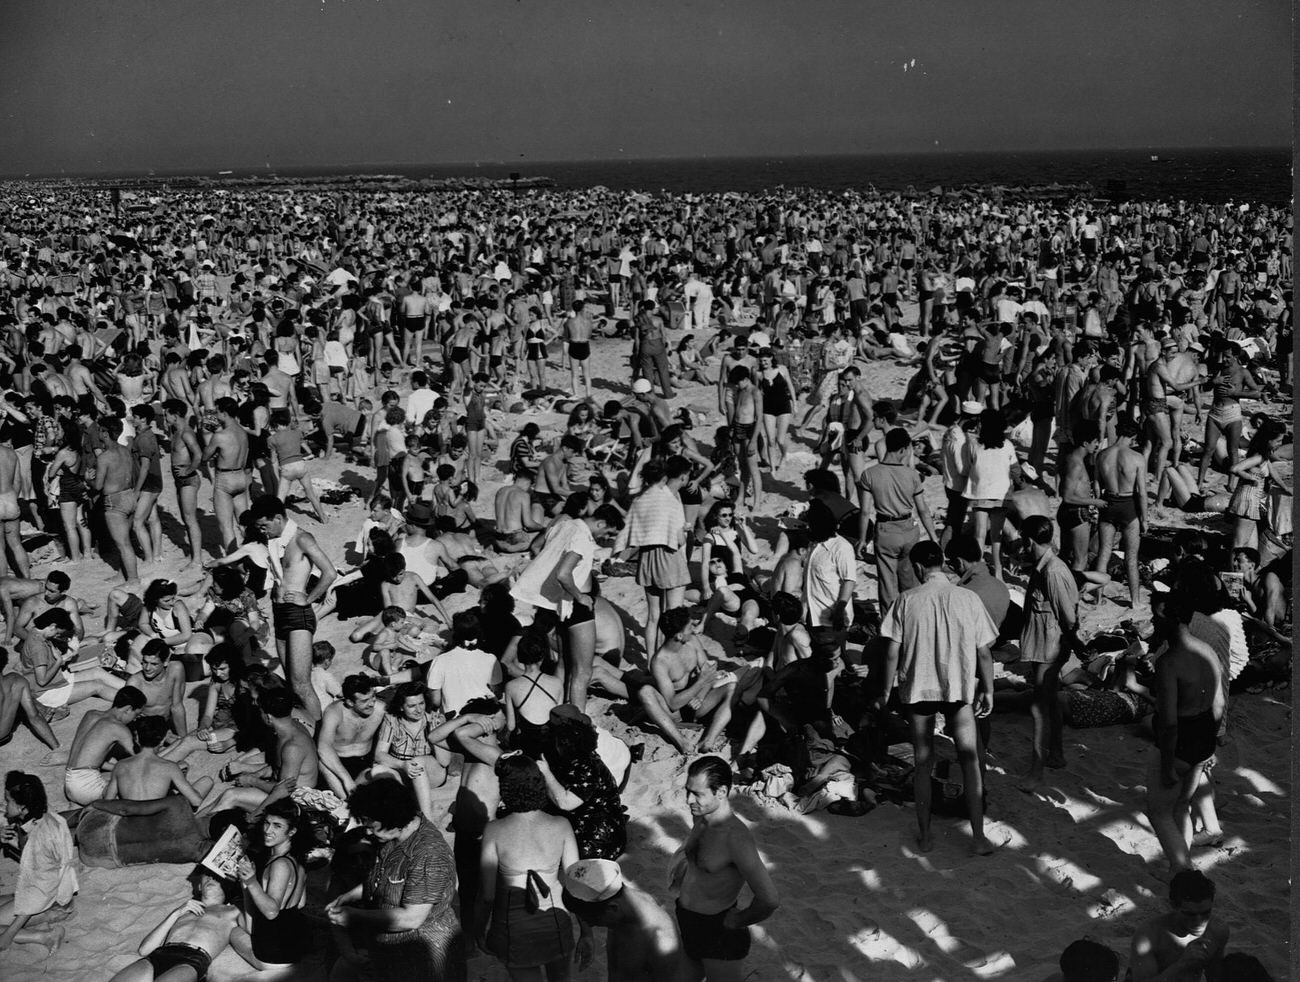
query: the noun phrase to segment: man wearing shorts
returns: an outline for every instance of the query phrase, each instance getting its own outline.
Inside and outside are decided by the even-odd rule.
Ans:
[[[574,301],[572,313],[566,318],[563,327],[571,375],[571,393],[578,396],[578,377],[580,373],[586,399],[591,398],[588,364],[591,351],[591,340],[592,328],[590,319],[586,312],[586,301]]]
[[[993,705],[993,668],[991,649],[998,632],[982,600],[972,591],[952,584],[945,573],[943,551],[933,540],[914,544],[908,557],[920,584],[904,592],[885,617],[879,635],[889,641],[883,678],[884,689],[874,707],[884,711],[896,683],[904,711],[909,716],[915,764],[913,780],[919,851],[932,850],[931,811],[935,716],[942,713],[954,741],[963,772],[964,791],[972,832],[972,851],[978,855],[989,855],[996,848],[985,836],[983,826],[983,763],[976,721],[990,715]]]
[[[1145,534],[1147,523],[1147,498],[1142,454],[1132,446],[1139,429],[1138,424],[1125,415],[1117,419],[1115,441],[1096,456],[1096,472],[1105,503],[1098,528],[1099,548],[1094,571],[1106,573],[1117,537],[1124,551],[1131,606],[1136,608],[1139,598],[1139,548],[1141,535]]]
[[[744,977],[744,962],[751,945],[749,926],[769,918],[779,908],[780,896],[757,850],[753,832],[731,809],[729,798],[733,782],[732,767],[721,758],[711,755],[694,760],[687,771],[686,794],[693,826],[682,849],[674,856],[670,882],[679,892],[675,909],[684,955],[690,971],[686,977],[714,982],[740,982]],[[741,890],[747,885],[754,897],[743,911],[737,904]]]
[[[321,706],[311,682],[312,648],[316,619],[313,605],[322,599],[337,576],[334,566],[311,534],[299,529],[295,521],[286,518],[285,504],[279,499],[268,495],[258,498],[251,509],[254,522],[267,541],[271,571],[275,582],[272,598],[272,607],[277,653],[292,688],[300,700],[309,719],[314,722],[321,718]],[[312,583],[313,567],[318,574]]]
[[[175,399],[164,402],[165,424],[171,435],[171,451],[170,462],[176,493],[179,514],[186,529],[189,561],[182,569],[187,569],[199,563],[202,543],[198,519],[197,500],[200,477],[197,470],[202,453],[197,435],[190,425],[189,408],[184,402]]]
[[[144,562],[148,564],[162,557],[162,526],[155,507],[163,488],[159,443],[153,430],[154,410],[150,405],[138,405],[131,408],[136,434],[131,443],[131,453],[136,465],[136,483],[137,501],[132,520],[132,526],[143,553]]]
[[[213,505],[220,531],[222,548],[228,553],[235,551],[240,544],[236,535],[236,515],[249,506],[248,494],[251,481],[247,465],[249,454],[249,436],[238,420],[238,405],[232,397],[218,398],[216,409],[221,428],[211,435],[201,458],[204,463],[210,463],[213,468]]]
[[[536,471],[523,467],[515,472],[513,485],[499,489],[494,499],[494,508],[496,523],[496,548],[498,552],[515,554],[527,551],[535,536],[546,527],[534,517],[532,490],[536,477]]]
[[[111,776],[100,768],[115,749],[124,757],[134,749],[134,740],[129,727],[145,707],[146,697],[140,690],[128,684],[117,692],[109,710],[88,710],[79,723],[69,753],[64,780],[64,796],[74,804],[84,806],[103,798]]]
[[[342,683],[343,698],[325,708],[316,742],[322,776],[333,791],[346,799],[363,775],[373,766],[375,737],[386,713],[376,711],[375,677],[367,674],[354,674],[346,677]]]
[[[120,418],[110,416],[104,418],[101,425],[103,443],[97,460],[93,489],[101,494],[104,519],[120,558],[124,577],[127,582],[134,582],[138,576],[136,555],[130,540],[131,523],[134,517],[138,496],[136,491],[134,462],[128,449],[117,442],[125,426]]]

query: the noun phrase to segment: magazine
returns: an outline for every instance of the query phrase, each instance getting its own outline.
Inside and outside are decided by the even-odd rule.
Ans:
[[[202,861],[202,865],[211,870],[218,876],[226,880],[238,880],[237,869],[242,859],[247,858],[243,848],[241,835],[238,829],[232,825],[227,828]]]

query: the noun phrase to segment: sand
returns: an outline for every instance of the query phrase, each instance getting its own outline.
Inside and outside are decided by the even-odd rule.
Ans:
[[[737,793],[735,809],[751,825],[783,899],[779,913],[756,929],[748,979],[849,980],[1037,980],[1051,977],[1063,946],[1087,933],[1124,955],[1136,925],[1164,910],[1166,886],[1155,874],[1166,865],[1142,811],[1146,770],[1155,748],[1137,727],[1066,731],[1067,768],[1050,772],[1042,795],[1025,795],[1014,784],[1029,762],[1029,717],[995,715],[988,835],[1004,847],[989,859],[968,857],[969,829],[963,821],[936,818],[934,851],[922,856],[914,849],[912,810],[885,803],[860,819],[817,813],[805,816]],[[1214,772],[1226,841],[1220,849],[1196,851],[1196,861],[1219,885],[1216,912],[1232,929],[1231,949],[1255,953],[1278,979],[1285,977],[1290,812],[1290,693],[1235,696],[1230,711],[1232,737]],[[111,871],[81,868],[81,891],[66,945],[52,958],[41,948],[19,946],[0,956],[0,980],[103,979],[130,962],[143,935],[186,897],[185,867],[162,865]],[[647,750],[624,795],[631,819],[625,872],[670,908],[666,863],[689,829],[680,772],[658,736],[629,728],[595,698],[589,709],[602,726]],[[40,775],[57,810],[68,807],[62,796],[62,763],[81,712],[86,702],[55,727],[65,752],[49,752],[22,728],[0,756],[4,769],[20,768]],[[327,526],[299,513],[296,517],[341,562],[365,515],[361,502],[331,509]],[[598,400],[627,393],[627,342],[596,341],[592,364]],[[802,494],[801,471],[813,463],[808,446],[800,444],[770,486],[766,514],[781,514]],[[94,560],[68,566],[74,594],[101,605],[115,576]],[[339,649],[333,672],[340,677],[358,668],[360,647],[347,643],[348,626],[330,617],[316,634]],[[643,594],[630,579],[609,579],[601,590],[635,625],[645,620]],[[877,397],[900,397],[910,369],[875,363],[865,373]],[[1150,616],[1105,604],[1083,610],[1084,636],[1126,618]],[[318,476],[356,485],[374,473],[336,458],[317,467]],[[164,518],[170,543],[158,573],[176,576],[181,564],[177,524]],[[470,979],[505,980],[506,972],[496,960],[479,952],[471,962]],[[688,385],[674,404],[713,407],[712,390]],[[722,618],[708,643],[718,657],[729,658],[730,622]],[[560,415],[541,413],[506,420],[512,432],[530,418],[552,433],[564,423]],[[240,978],[242,963],[228,953],[214,965],[213,980]],[[191,774],[215,774],[224,758],[194,754]],[[486,517],[503,473],[484,483],[478,511]],[[874,567],[860,568],[858,596],[875,597]],[[16,866],[0,861],[0,892],[12,891]],[[461,594],[446,604],[452,612],[474,604],[476,595]],[[935,511],[943,504],[937,477],[928,482]],[[584,978],[603,978],[603,952]],[[205,535],[215,541],[215,523],[205,514]],[[641,641],[629,637],[629,652],[639,660]],[[161,504],[175,514],[170,483]],[[695,430],[707,444],[714,424]],[[190,686],[192,703],[202,692],[202,683]],[[206,481],[199,502],[211,504]]]

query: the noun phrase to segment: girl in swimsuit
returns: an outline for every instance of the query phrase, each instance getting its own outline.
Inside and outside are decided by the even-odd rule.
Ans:
[[[547,634],[529,629],[523,633],[517,647],[517,659],[523,674],[507,683],[504,691],[507,728],[511,734],[510,748],[523,752],[535,760],[541,760],[548,742],[548,724],[550,709],[564,700],[564,681],[558,673],[558,664],[553,658]]]
[[[526,329],[524,336],[524,350],[529,386],[534,389],[546,389],[545,368],[548,345],[552,336],[542,321],[534,320]],[[530,314],[536,313],[535,308]]]

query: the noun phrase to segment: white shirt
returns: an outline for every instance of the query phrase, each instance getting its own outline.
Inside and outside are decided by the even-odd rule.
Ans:
[[[417,424],[422,423],[426,414],[433,409],[434,403],[438,397],[438,393],[427,387],[413,390],[408,399],[407,412],[407,418]]]
[[[500,662],[491,653],[475,648],[456,647],[438,654],[430,664],[426,684],[428,689],[440,691],[443,711],[459,713],[470,700],[493,695],[491,687],[500,684],[502,678]]]
[[[511,592],[517,600],[539,608],[556,611],[562,620],[568,618],[573,610],[574,602],[555,580],[554,572],[566,552],[576,553],[579,559],[572,573],[573,582],[584,592],[589,592],[596,548],[596,543],[586,522],[581,519],[567,518],[556,523],[550,530],[538,555],[521,573]]]
[[[808,625],[813,626],[831,626],[832,610],[839,599],[842,582],[846,580],[856,580],[856,557],[852,545],[840,535],[834,535],[829,541],[813,544],[806,564],[804,580],[804,594],[808,612]],[[845,624],[851,624],[853,620],[853,606],[850,600],[845,609]]]
[[[278,537],[268,540],[267,546],[269,559],[269,566],[276,584],[281,584],[283,580],[283,556],[288,544],[293,540],[299,530],[295,521],[287,518],[282,533]]]

